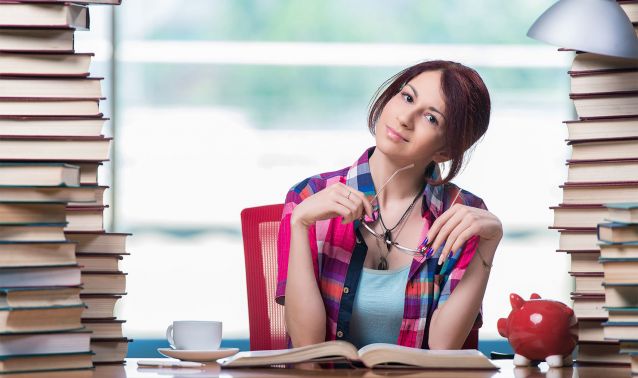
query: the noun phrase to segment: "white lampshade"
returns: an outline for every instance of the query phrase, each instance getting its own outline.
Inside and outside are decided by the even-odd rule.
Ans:
[[[527,36],[557,46],[604,55],[638,59],[638,37],[628,17],[615,0],[560,0],[545,11],[534,23],[528,31]]]

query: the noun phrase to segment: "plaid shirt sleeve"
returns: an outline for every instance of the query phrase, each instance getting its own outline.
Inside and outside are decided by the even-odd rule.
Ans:
[[[278,257],[277,261],[278,265],[278,275],[275,297],[277,303],[283,305],[285,301],[285,291],[287,279],[288,263],[290,248],[291,230],[291,226],[290,222],[292,213],[295,207],[305,199],[313,194],[317,191],[317,183],[313,181],[313,177],[303,181],[291,188],[286,197],[278,234]],[[318,251],[316,239],[316,228],[313,224],[309,229],[308,234],[315,274],[317,281],[319,276],[318,267]]]
[[[436,304],[435,308],[442,306],[450,296],[462,278],[477,249],[480,238],[478,235],[474,235],[467,240],[463,247],[459,248],[461,252],[455,263],[447,275],[444,274],[441,293]],[[482,306],[473,326],[473,329],[478,329],[483,325]],[[476,200],[470,206],[488,210],[482,199],[476,197]]]

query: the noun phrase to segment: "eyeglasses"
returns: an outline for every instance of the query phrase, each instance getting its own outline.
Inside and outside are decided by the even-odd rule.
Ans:
[[[384,235],[377,232],[372,229],[365,220],[365,215],[361,220],[361,225],[371,234],[378,239],[382,240],[386,246],[388,254],[393,246],[402,252],[413,256],[418,255],[424,256],[427,251],[425,247],[423,247],[416,249],[403,246],[397,242],[392,240],[388,238]],[[399,169],[392,174],[385,182],[381,187],[377,193],[370,202],[375,201],[386,186],[398,173],[414,167],[413,163],[409,165]],[[454,204],[460,193],[460,189],[459,191],[453,200],[452,199],[452,204]],[[369,223],[373,223],[377,220],[372,220],[374,221]]]

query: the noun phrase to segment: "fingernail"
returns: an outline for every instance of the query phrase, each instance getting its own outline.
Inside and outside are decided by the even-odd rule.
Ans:
[[[427,246],[429,240],[427,236],[426,237],[424,241],[424,244]]]
[[[431,257],[434,251],[432,248],[428,248],[426,252],[426,256],[427,258]]]
[[[443,261],[442,262],[442,258],[443,257],[439,258],[438,263],[438,265],[442,265]]]

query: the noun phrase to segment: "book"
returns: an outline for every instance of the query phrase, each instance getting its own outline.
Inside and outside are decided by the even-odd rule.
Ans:
[[[606,306],[609,316],[608,321],[613,323],[616,322],[625,323],[629,322],[638,323],[638,307],[620,307]]]
[[[89,206],[103,206],[103,194],[108,187],[104,186],[81,186],[76,187],[58,186],[26,186],[0,185],[0,202],[24,202],[28,203],[35,202],[68,202],[70,206],[76,205]]]
[[[66,211],[68,224],[64,231],[103,231],[103,210],[109,206],[92,206],[88,207],[82,206],[67,206]]]
[[[123,362],[126,357],[128,350],[128,343],[132,341],[124,337],[120,338],[91,338],[91,348],[95,354],[93,357],[93,363],[108,363]]]
[[[94,232],[73,232],[67,231],[65,233],[68,240],[77,243],[76,253],[99,253],[122,254],[126,254],[126,243],[127,237],[131,235],[127,233],[116,233]]]
[[[569,271],[568,274],[573,277],[574,277],[576,293],[586,295],[592,294],[599,295],[604,293],[602,286],[603,280],[603,272],[573,272]]]
[[[601,223],[597,225],[598,238],[600,241],[617,243],[624,242],[638,242],[638,224],[629,224],[617,222],[609,222],[607,223]]]
[[[599,244],[601,257],[606,258],[638,258],[638,242],[616,243],[602,242]]]
[[[608,209],[608,214],[607,219],[613,222],[634,223],[638,223],[638,202],[628,202],[624,203],[616,203],[604,204]]]
[[[0,160],[9,160],[40,161],[44,160],[63,161],[67,160],[80,161],[103,161],[108,159],[108,155],[111,138],[101,137],[78,137],[30,136],[26,137],[12,136],[0,136]]]
[[[102,166],[102,162],[98,161],[92,162],[70,162],[71,164],[79,166],[80,170],[80,185],[98,185],[98,171],[100,166]]]
[[[579,53],[574,57],[570,71],[567,73],[572,74],[586,72],[607,72],[612,71],[635,70],[638,64],[638,60],[625,58],[607,56],[591,53]]]
[[[25,117],[7,116],[0,116],[0,135],[23,136],[88,136],[97,137],[102,136],[102,130],[107,118],[91,117],[40,116],[29,116]]]
[[[82,279],[83,287],[82,294],[103,294],[122,295],[126,294],[126,273],[120,272],[85,271],[82,271]]]
[[[23,308],[74,305],[78,306],[83,304],[79,297],[81,289],[80,287],[65,287],[54,286],[50,287],[16,288],[0,288],[0,307]]]
[[[91,201],[78,201],[72,200],[68,202],[68,206],[74,207],[75,206],[83,206],[100,207],[105,206],[104,195],[105,191],[110,188],[107,186],[85,185],[82,185],[81,188],[86,190],[86,197],[90,197],[88,193],[92,193],[94,199]]]
[[[606,301],[606,306],[615,307],[638,307],[638,277],[633,284],[619,284],[605,283],[603,284]]]
[[[603,278],[603,273],[597,272],[586,273],[584,272],[568,272],[575,280],[575,288],[576,292],[586,294],[601,294],[605,292],[602,286]]]
[[[62,98],[36,98],[0,97],[0,115],[11,116],[89,116],[102,117],[99,108],[99,99],[82,99],[78,100]]]
[[[591,319],[606,318],[608,317],[608,313],[605,307],[605,299],[604,294],[572,293],[571,297],[573,301],[573,309],[575,314],[578,319]]]
[[[616,202],[625,202],[638,197],[638,181],[632,181],[630,182],[612,182],[590,183],[566,183],[559,186],[563,191],[563,204],[596,204]]]
[[[573,101],[577,113],[580,118],[618,117],[638,115],[638,91],[628,91],[626,92],[590,93],[570,94],[570,97]]]
[[[620,341],[620,353],[638,353],[638,339],[636,340],[624,340]]]
[[[326,362],[331,360],[336,361],[346,360],[360,362],[369,368],[380,367],[386,368],[399,367],[415,367],[433,369],[477,369],[498,370],[497,366],[477,350],[426,350],[382,343],[371,344],[357,350],[355,346],[345,341],[328,341],[322,343],[296,348],[280,350],[240,352],[233,356],[217,361],[223,367],[245,367],[278,365],[317,361]]]
[[[638,159],[627,159],[625,160],[580,160],[582,161],[569,160],[565,163],[568,167],[567,181],[574,183],[586,183],[618,181],[630,181],[638,177]]]
[[[596,230],[568,230],[564,229],[559,231],[559,248],[557,251],[565,252],[572,251],[599,251],[597,235]]]
[[[619,353],[619,342],[606,341],[604,342],[579,342],[576,358],[576,362],[581,363],[617,364],[629,365],[630,360],[628,356]]]
[[[119,272],[119,261],[123,259],[121,255],[105,253],[106,254],[98,253],[78,253],[76,256],[77,263],[81,266],[82,271],[116,272]]]
[[[638,117],[618,117],[616,118],[594,119],[578,120],[564,121],[567,127],[568,135],[568,140],[574,140],[572,141],[604,138],[605,139],[632,137],[638,137]]]
[[[603,265],[604,273],[604,283],[634,283],[638,277],[638,258],[621,258],[623,259],[615,258],[612,259],[608,258],[602,258],[598,261]]]
[[[0,28],[0,51],[27,52],[65,52],[70,53],[74,52],[74,29],[28,29],[6,28]]]
[[[608,209],[601,205],[564,204],[557,206],[553,206],[549,208],[554,211],[554,222],[553,227],[559,228],[576,227],[595,227],[597,223],[602,222],[608,214]]]
[[[636,143],[638,143],[638,138],[632,138],[614,139],[593,139],[573,141],[567,139],[568,145],[572,146],[571,161],[586,160],[618,160],[622,159],[629,160],[634,160],[638,158],[636,148]]]
[[[101,82],[104,78],[93,77],[43,78],[39,77],[20,77],[2,76],[0,79],[0,92],[4,98],[53,98],[76,99],[102,99]]]
[[[611,340],[632,339],[638,339],[638,322],[616,322],[608,321],[603,323],[604,329],[604,333],[605,339]]]
[[[76,265],[75,244],[70,242],[65,241],[51,242],[47,241],[43,242],[35,242],[31,241],[17,242],[0,242],[0,267],[18,267],[62,265]]]
[[[80,320],[84,307],[83,303],[78,305],[70,305],[41,307],[19,308],[5,307],[0,309],[0,333],[34,332],[75,330],[83,328]]]
[[[66,223],[66,215],[65,210],[66,204],[62,202],[40,203],[32,203],[0,202],[0,225],[16,225],[32,223],[43,223],[47,224],[54,223]]]
[[[41,287],[46,286],[77,286],[81,285],[80,267],[76,266],[53,266],[51,267],[8,268],[0,268],[0,287],[7,288]]]
[[[627,15],[632,23],[638,23],[638,3],[634,0],[628,1],[624,0],[626,1],[618,1],[618,3],[622,9]]]
[[[0,55],[0,76],[67,76],[85,77],[89,75],[89,67],[94,53],[17,53],[2,52]]]
[[[89,11],[88,7],[66,3],[54,4],[38,4],[0,3],[0,27],[38,27],[88,30],[90,26]]]
[[[30,163],[8,162],[0,162],[0,185],[29,186],[29,185],[40,186],[59,186],[78,187],[80,184],[80,170],[78,166],[62,163]]]
[[[578,339],[580,342],[585,341],[605,341],[604,336],[603,327],[600,325],[608,319],[606,318],[593,318],[591,319],[578,319]]]
[[[83,319],[92,318],[108,318],[113,316],[115,306],[118,300],[122,298],[120,295],[97,294],[81,294],[80,297],[86,306],[82,316]]]
[[[10,356],[40,354],[67,353],[83,353],[90,352],[90,337],[91,333],[87,331],[68,331],[66,332],[50,332],[28,333],[0,334],[0,356]]]
[[[578,252],[576,253],[570,253],[571,266],[570,271],[575,273],[598,272],[603,272],[602,266],[599,262],[600,254],[599,252]]]
[[[634,91],[638,90],[638,69],[631,71],[582,72],[572,72],[570,76],[571,94],[578,94],[618,92]]]
[[[49,224],[41,223],[34,223],[36,224],[15,225],[0,225],[0,241],[3,242],[11,241],[15,242],[24,241],[31,241],[35,242],[42,241],[49,241],[53,242],[66,240],[64,233],[64,227],[66,227],[66,223],[53,223]]]
[[[92,362],[92,352],[82,352],[80,353],[66,353],[44,354],[31,354],[7,356],[0,356],[0,374],[21,373],[35,372],[45,372],[70,369],[90,369],[93,367]]]
[[[109,319],[89,319],[85,318],[81,320],[84,327],[88,330],[93,331],[92,338],[120,338],[124,337],[123,335],[122,326],[125,320]]]

